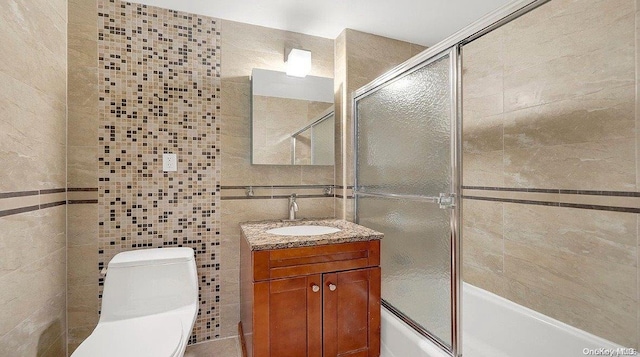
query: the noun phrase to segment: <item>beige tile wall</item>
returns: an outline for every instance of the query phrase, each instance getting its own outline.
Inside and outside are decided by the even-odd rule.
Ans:
[[[98,130],[99,126],[98,109],[98,53],[97,48],[98,32],[97,28],[98,14],[96,0],[70,0],[68,10],[68,61],[69,81],[67,89],[68,93],[68,147],[67,188],[98,188]],[[71,204],[67,206],[68,237],[67,250],[68,263],[67,286],[68,347],[70,355],[78,346],[94,329],[99,317],[99,292],[96,274],[98,263],[98,221],[97,192],[85,194],[86,198],[95,199],[97,203]]]
[[[58,188],[66,187],[66,79],[67,73],[66,42],[67,26],[66,1],[32,1],[15,0],[0,2],[0,30],[2,34],[0,57],[0,133],[0,163],[2,170],[0,193]],[[64,356],[66,345],[66,278],[66,206],[57,206],[34,211],[0,217],[0,356]]]
[[[353,200],[349,198],[350,192],[346,186],[353,186],[353,150],[352,139],[353,135],[352,124],[352,92],[373,80],[404,61],[424,50],[423,46],[370,34],[346,28],[335,41],[335,48],[336,54],[335,61],[336,75],[334,83],[334,88],[336,95],[336,146],[335,150],[336,158],[336,185],[342,187],[335,193],[346,198],[336,197],[336,207],[337,217],[349,220],[353,220]]]
[[[301,48],[312,52],[312,75],[334,78],[334,57],[333,40],[235,22],[222,20],[221,33],[222,48],[221,139],[223,197],[226,186],[323,185],[334,185],[334,168],[325,166],[301,166],[251,165],[251,110],[250,75],[253,68],[284,71],[284,48]],[[252,220],[281,219],[288,216],[287,199],[221,200],[222,223],[221,264],[221,309],[223,314],[220,337],[236,336],[239,317],[239,246],[240,239],[239,222]],[[299,217],[334,217],[334,198],[299,198]],[[302,191],[302,188],[280,188],[275,195],[285,195]],[[256,195],[271,195],[271,188],[256,189]]]
[[[464,166],[465,185],[492,186],[522,187],[636,191],[635,134],[635,6],[633,1],[573,1],[555,0],[464,47],[464,81],[465,159]]]
[[[637,189],[640,189],[640,0],[636,0],[635,7],[636,11],[635,22],[635,49],[636,65],[635,69],[636,75],[636,96],[635,100],[636,120],[636,177]],[[636,250],[639,256],[637,266],[637,283],[636,281],[640,295],[640,238],[639,236]],[[636,332],[637,330],[637,345],[640,345],[640,306],[638,310]],[[640,236],[640,215],[637,215],[637,230]]]
[[[68,266],[67,283],[68,305],[67,309],[68,325],[68,335],[69,353],[73,352],[78,346],[94,329],[99,317],[99,290],[95,272],[98,265],[98,204],[68,204],[67,209],[68,215],[67,262]]]
[[[638,114],[636,56],[637,47],[636,4],[634,0],[608,1],[581,1],[555,0],[463,47],[463,131],[464,135],[463,178],[465,186],[617,191],[638,192]],[[472,200],[464,200],[463,227],[464,280],[579,328],[624,345],[638,348],[639,342],[638,248],[640,215],[634,213]],[[625,201],[636,207],[631,198],[549,194],[545,201],[584,203]],[[531,199],[531,194],[512,192],[492,192],[485,195],[508,195],[512,198]],[[473,190],[474,197],[483,191]]]
[[[336,218],[345,218],[345,207],[346,203],[344,198],[345,194],[344,182],[346,182],[343,158],[343,151],[346,144],[346,139],[344,131],[345,122],[347,117],[347,109],[346,105],[347,99],[347,90],[346,86],[347,78],[347,56],[346,41],[347,31],[345,30],[334,40],[334,66],[335,70],[334,85],[334,119],[335,131],[334,129],[335,141],[334,152],[336,196],[335,201]]]

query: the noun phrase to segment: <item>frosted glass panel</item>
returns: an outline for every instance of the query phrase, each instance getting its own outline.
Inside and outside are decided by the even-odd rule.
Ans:
[[[451,346],[451,234],[452,210],[439,208],[438,204],[416,198],[415,196],[437,197],[441,193],[453,193],[451,152],[452,134],[452,113],[451,60],[449,56],[444,56],[358,100],[356,104],[357,114],[357,189],[364,193],[375,193],[384,197],[357,195],[357,211],[358,223],[384,233],[385,237],[382,243],[382,299],[447,345]]]
[[[451,257],[450,238],[449,210],[439,209],[437,205],[432,203],[390,199],[362,197],[358,199],[359,224],[382,232],[386,235],[382,241],[381,259],[382,275],[382,298],[447,344],[451,345],[451,280],[450,261]]]
[[[390,84],[357,102],[358,128],[358,186],[363,186],[372,191],[401,194],[426,195],[430,196],[450,190],[451,165],[450,160],[451,124],[450,58],[446,56]]]
[[[311,156],[312,158],[311,163],[314,165],[334,165],[334,149],[335,145],[334,140],[335,123],[334,116],[333,114],[329,117],[311,128],[312,133],[311,144]]]

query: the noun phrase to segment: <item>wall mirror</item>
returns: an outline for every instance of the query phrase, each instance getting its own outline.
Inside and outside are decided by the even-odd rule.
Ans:
[[[271,165],[334,165],[334,109],[333,78],[307,76],[303,78],[287,76],[287,73],[261,69],[253,69],[251,81],[252,87],[252,164]]]

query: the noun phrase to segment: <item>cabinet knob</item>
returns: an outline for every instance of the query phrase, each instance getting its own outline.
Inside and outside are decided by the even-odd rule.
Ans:
[[[318,285],[314,284],[312,286],[312,290],[315,294],[316,293],[320,291],[320,287]]]
[[[331,283],[329,283],[329,290],[331,291],[335,291],[337,289],[336,285],[335,285]]]

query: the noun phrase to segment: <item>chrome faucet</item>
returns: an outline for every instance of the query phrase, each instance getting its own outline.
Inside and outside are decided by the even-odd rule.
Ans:
[[[289,198],[289,220],[291,221],[296,220],[296,213],[299,209],[296,200],[297,195],[294,192]]]

